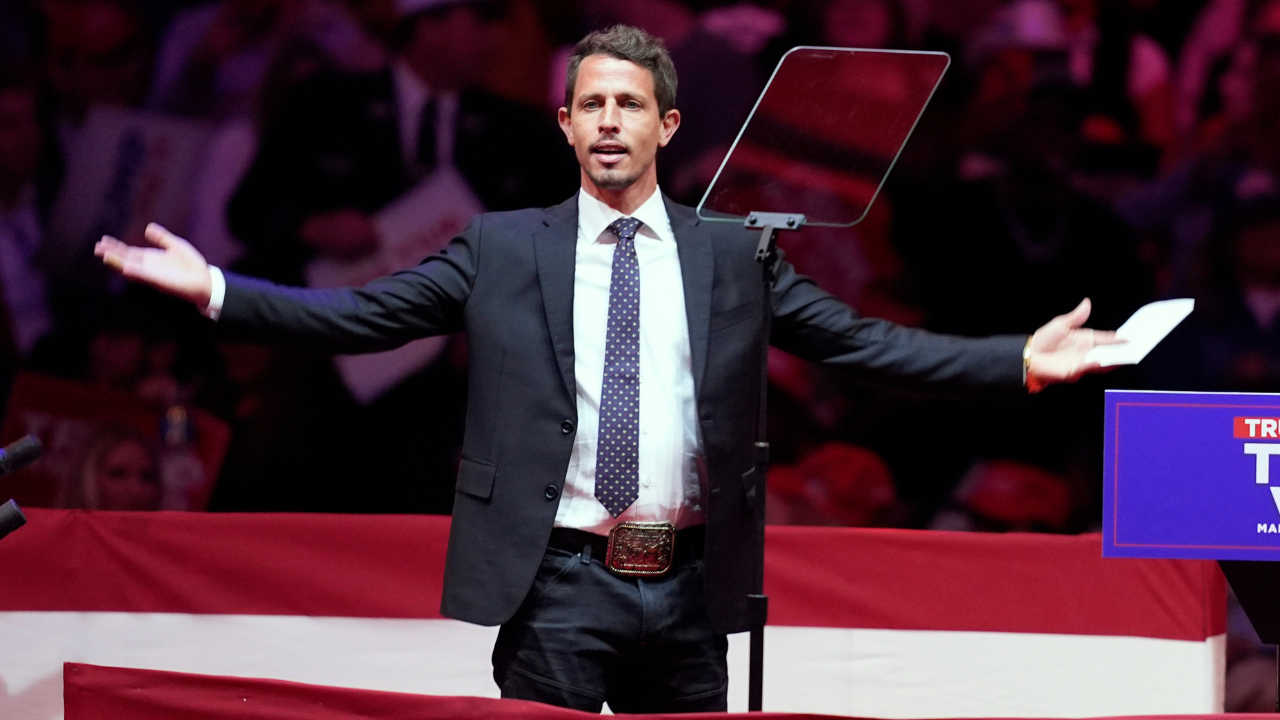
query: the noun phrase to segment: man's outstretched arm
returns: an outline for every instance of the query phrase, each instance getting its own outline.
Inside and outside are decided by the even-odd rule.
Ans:
[[[95,254],[129,280],[140,282],[193,303],[204,312],[221,301],[219,323],[235,334],[255,340],[296,342],[328,352],[343,353],[374,352],[393,348],[417,338],[462,330],[462,310],[474,281],[480,222],[476,221],[442,251],[416,267],[375,280],[361,288],[309,289],[286,287],[229,273],[225,274],[226,298],[216,298],[214,276],[216,272],[192,245],[156,224],[149,225],[144,235],[153,247],[134,247],[105,236],[95,247]]]
[[[778,282],[774,291],[774,324],[772,342],[783,349],[810,360],[850,370],[872,384],[917,391],[966,392],[987,388],[1026,389],[1034,393],[1050,384],[1072,382],[1087,373],[1102,369],[1085,359],[1094,346],[1117,342],[1114,333],[1083,328],[1092,307],[1087,299],[1069,313],[1053,319],[1030,336],[1018,335],[972,338],[938,334],[873,318],[861,318],[848,306],[816,286],[812,280],[796,273],[788,263],[779,262]]]

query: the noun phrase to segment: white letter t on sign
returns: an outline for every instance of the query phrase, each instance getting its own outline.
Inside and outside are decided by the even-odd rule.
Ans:
[[[1257,484],[1269,484],[1269,462],[1270,456],[1280,454],[1280,443],[1244,443],[1244,454],[1252,454],[1256,456],[1256,468],[1255,479]]]
[[[1256,458],[1256,468],[1255,477],[1256,483],[1265,485],[1269,484],[1269,464],[1270,456],[1280,454],[1280,443],[1245,443],[1244,448],[1245,454],[1254,454]],[[1280,511],[1280,487],[1270,487],[1271,492],[1278,511]]]

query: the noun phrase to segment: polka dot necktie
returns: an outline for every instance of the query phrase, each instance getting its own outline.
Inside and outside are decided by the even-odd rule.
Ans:
[[[638,263],[634,243],[635,236],[642,222],[625,216],[611,223],[607,229],[618,238],[613,255],[598,442],[595,495],[613,517],[617,517],[638,498],[639,376],[639,303],[640,293]]]

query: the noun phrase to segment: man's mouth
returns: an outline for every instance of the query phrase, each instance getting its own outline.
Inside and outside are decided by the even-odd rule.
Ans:
[[[601,142],[592,146],[591,150],[592,154],[598,158],[599,162],[608,165],[616,164],[622,160],[628,153],[626,146],[620,143],[612,142]]]

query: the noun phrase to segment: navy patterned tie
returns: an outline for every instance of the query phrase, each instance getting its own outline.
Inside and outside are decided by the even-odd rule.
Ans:
[[[638,498],[639,347],[640,295],[638,263],[634,243],[635,236],[642,222],[625,216],[611,223],[607,229],[619,238],[613,254],[603,385],[601,395],[595,495],[613,517],[617,517]]]

